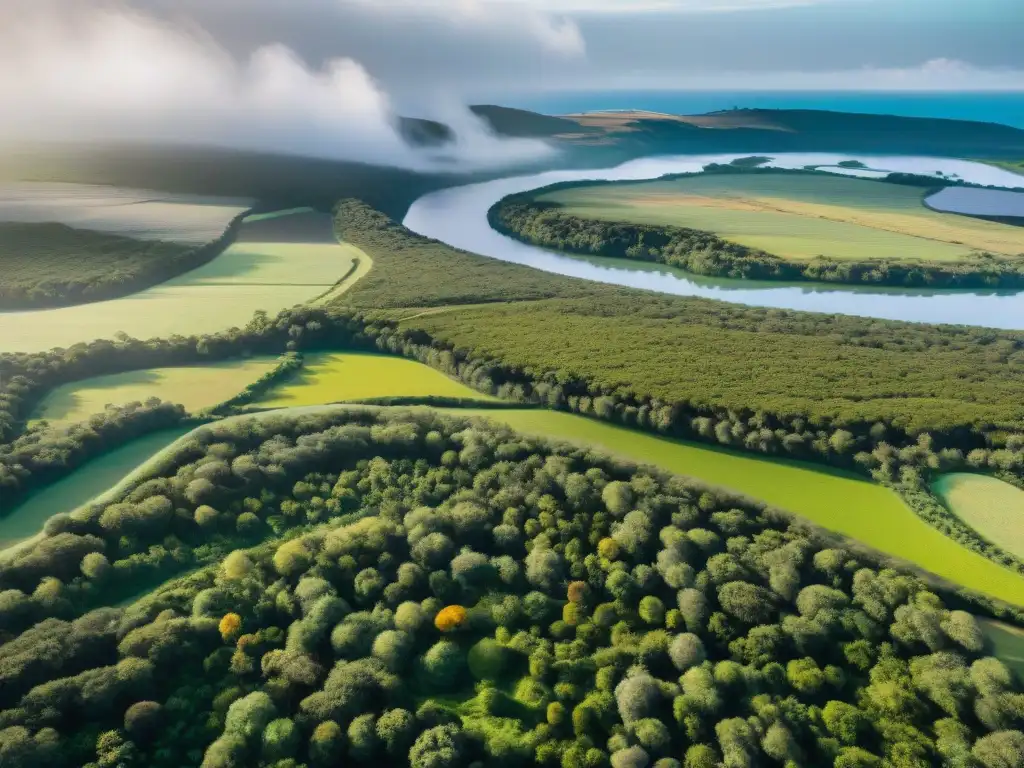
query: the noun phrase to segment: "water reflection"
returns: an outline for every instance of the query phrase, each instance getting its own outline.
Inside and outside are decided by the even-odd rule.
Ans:
[[[614,168],[578,171],[557,171],[498,180],[442,190],[422,197],[412,206],[403,223],[413,231],[475,253],[563,275],[676,295],[705,297],[750,306],[853,315],[905,321],[975,325],[1009,329],[1024,329],[1024,291],[935,290],[806,283],[787,283],[698,277],[666,266],[617,259],[573,257],[518,242],[493,230],[487,222],[487,210],[504,196],[559,182],[589,179],[622,180],[652,179],[667,174],[699,171],[710,162],[727,163],[745,154],[645,157]],[[830,166],[830,170],[854,176],[882,170],[931,175],[942,174],[985,185],[1016,187],[1024,185],[1022,177],[1006,170],[968,161],[940,158],[799,153],[774,155],[772,167]],[[837,162],[856,159],[867,168],[840,168]]]

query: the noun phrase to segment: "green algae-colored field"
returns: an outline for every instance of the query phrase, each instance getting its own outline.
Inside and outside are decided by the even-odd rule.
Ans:
[[[822,175],[767,174],[718,175],[714,174],[671,180],[571,188],[538,195],[537,200],[562,203],[566,214],[611,221],[677,226],[713,232],[725,239],[784,258],[805,260],[823,256],[835,259],[957,261],[977,251],[1014,255],[1024,252],[1024,228],[932,211],[923,204],[924,189],[861,179]]]
[[[34,536],[40,532],[45,521],[55,514],[72,511],[114,485],[130,472],[192,429],[192,427],[180,427],[152,433],[129,442],[87,463],[70,475],[33,495],[7,515],[0,518],[0,555],[4,549]]]
[[[993,477],[968,473],[952,473],[939,478],[933,485],[933,491],[941,498],[948,509],[985,538],[1019,558],[1024,558],[1024,492],[1012,485]]]
[[[821,526],[861,542],[881,552],[904,559],[947,580],[1018,605],[1024,605],[1024,578],[957,544],[917,517],[892,491],[850,475],[824,471],[807,464],[749,456],[718,449],[661,438],[566,413],[540,410],[500,411],[473,410],[473,414],[501,422],[525,433],[580,442],[638,462],[645,463],[736,491],[797,514]]]
[[[388,397],[454,397],[486,400],[490,398],[460,383],[425,365],[399,357],[354,353],[327,352],[307,355],[305,365],[298,375],[272,390],[256,404],[267,407],[284,407],[314,405],[335,402]]]
[[[140,370],[86,379],[61,386],[50,392],[40,404],[33,416],[34,420],[45,419],[55,426],[86,420],[89,416],[103,411],[107,404],[121,405],[136,401],[143,402],[151,397],[184,405],[189,412],[195,413],[222,403],[237,394],[276,366],[276,358],[262,357],[245,360],[227,361],[194,366],[169,367]]]

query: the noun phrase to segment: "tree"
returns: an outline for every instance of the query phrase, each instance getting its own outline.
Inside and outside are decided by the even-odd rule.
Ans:
[[[341,758],[344,748],[344,734],[338,723],[328,720],[318,724],[311,735],[309,751],[312,764],[321,768],[335,765]]]
[[[870,721],[866,714],[856,707],[841,701],[832,700],[827,703],[822,712],[822,719],[829,732],[844,744],[855,746],[863,733],[870,727]]]
[[[680,672],[684,672],[691,667],[698,665],[706,659],[706,653],[703,642],[697,635],[690,633],[675,635],[669,647],[669,655],[674,665]]]
[[[465,748],[465,741],[461,730],[453,724],[434,726],[422,732],[417,738],[409,751],[409,757],[410,768],[457,768],[461,763]]]
[[[294,756],[298,749],[300,738],[300,734],[293,721],[288,718],[281,718],[271,721],[263,732],[263,744],[262,749],[264,758],[269,761],[284,760]]]
[[[242,620],[240,616],[236,613],[228,613],[223,616],[219,624],[219,631],[225,642],[233,642],[241,632]]]
[[[465,626],[468,619],[468,615],[466,609],[458,604],[445,607],[435,617],[434,623],[437,629],[445,633],[453,632]]]
[[[126,711],[124,717],[124,729],[131,736],[133,740],[139,743],[145,743],[158,731],[161,725],[163,712],[160,703],[153,701],[140,701],[130,706]]]
[[[385,711],[377,720],[376,725],[377,735],[389,755],[398,758],[406,755],[415,735],[416,722],[414,716],[408,710],[398,708]]]
[[[447,689],[453,687],[459,683],[460,675],[464,673],[466,666],[466,658],[459,646],[449,640],[441,640],[432,646],[422,658],[422,667],[431,683],[439,688]]]
[[[498,642],[491,638],[483,638],[470,649],[468,656],[468,663],[469,669],[474,678],[481,681],[487,680],[492,681],[497,680],[504,670],[506,659],[506,651]]]
[[[1024,732],[1013,730],[1006,730],[992,733],[979,739],[974,745],[972,751],[973,756],[986,768],[1024,768]]]

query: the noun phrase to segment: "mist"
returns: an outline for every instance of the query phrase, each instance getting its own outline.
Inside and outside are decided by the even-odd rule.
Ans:
[[[411,147],[397,131],[395,110],[387,92],[356,59],[332,57],[312,67],[284,44],[262,45],[241,56],[228,53],[205,29],[193,23],[172,23],[116,2],[82,4],[59,0],[5,0],[0,17],[0,142],[120,142],[213,146],[365,162],[422,170],[470,171],[540,160],[556,151],[543,141],[500,139],[461,104],[449,98],[436,99],[430,116],[456,128],[456,141],[437,149]]]

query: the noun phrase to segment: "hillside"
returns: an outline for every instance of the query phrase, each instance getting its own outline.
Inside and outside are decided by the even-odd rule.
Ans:
[[[592,142],[596,130],[620,146],[642,152],[671,150],[678,152],[739,151],[762,152],[803,151],[846,151],[926,154],[970,157],[1017,158],[1024,149],[1024,131],[1004,125],[969,121],[806,110],[737,109],[691,116],[635,111],[599,112],[562,116],[587,130],[586,138]]]

